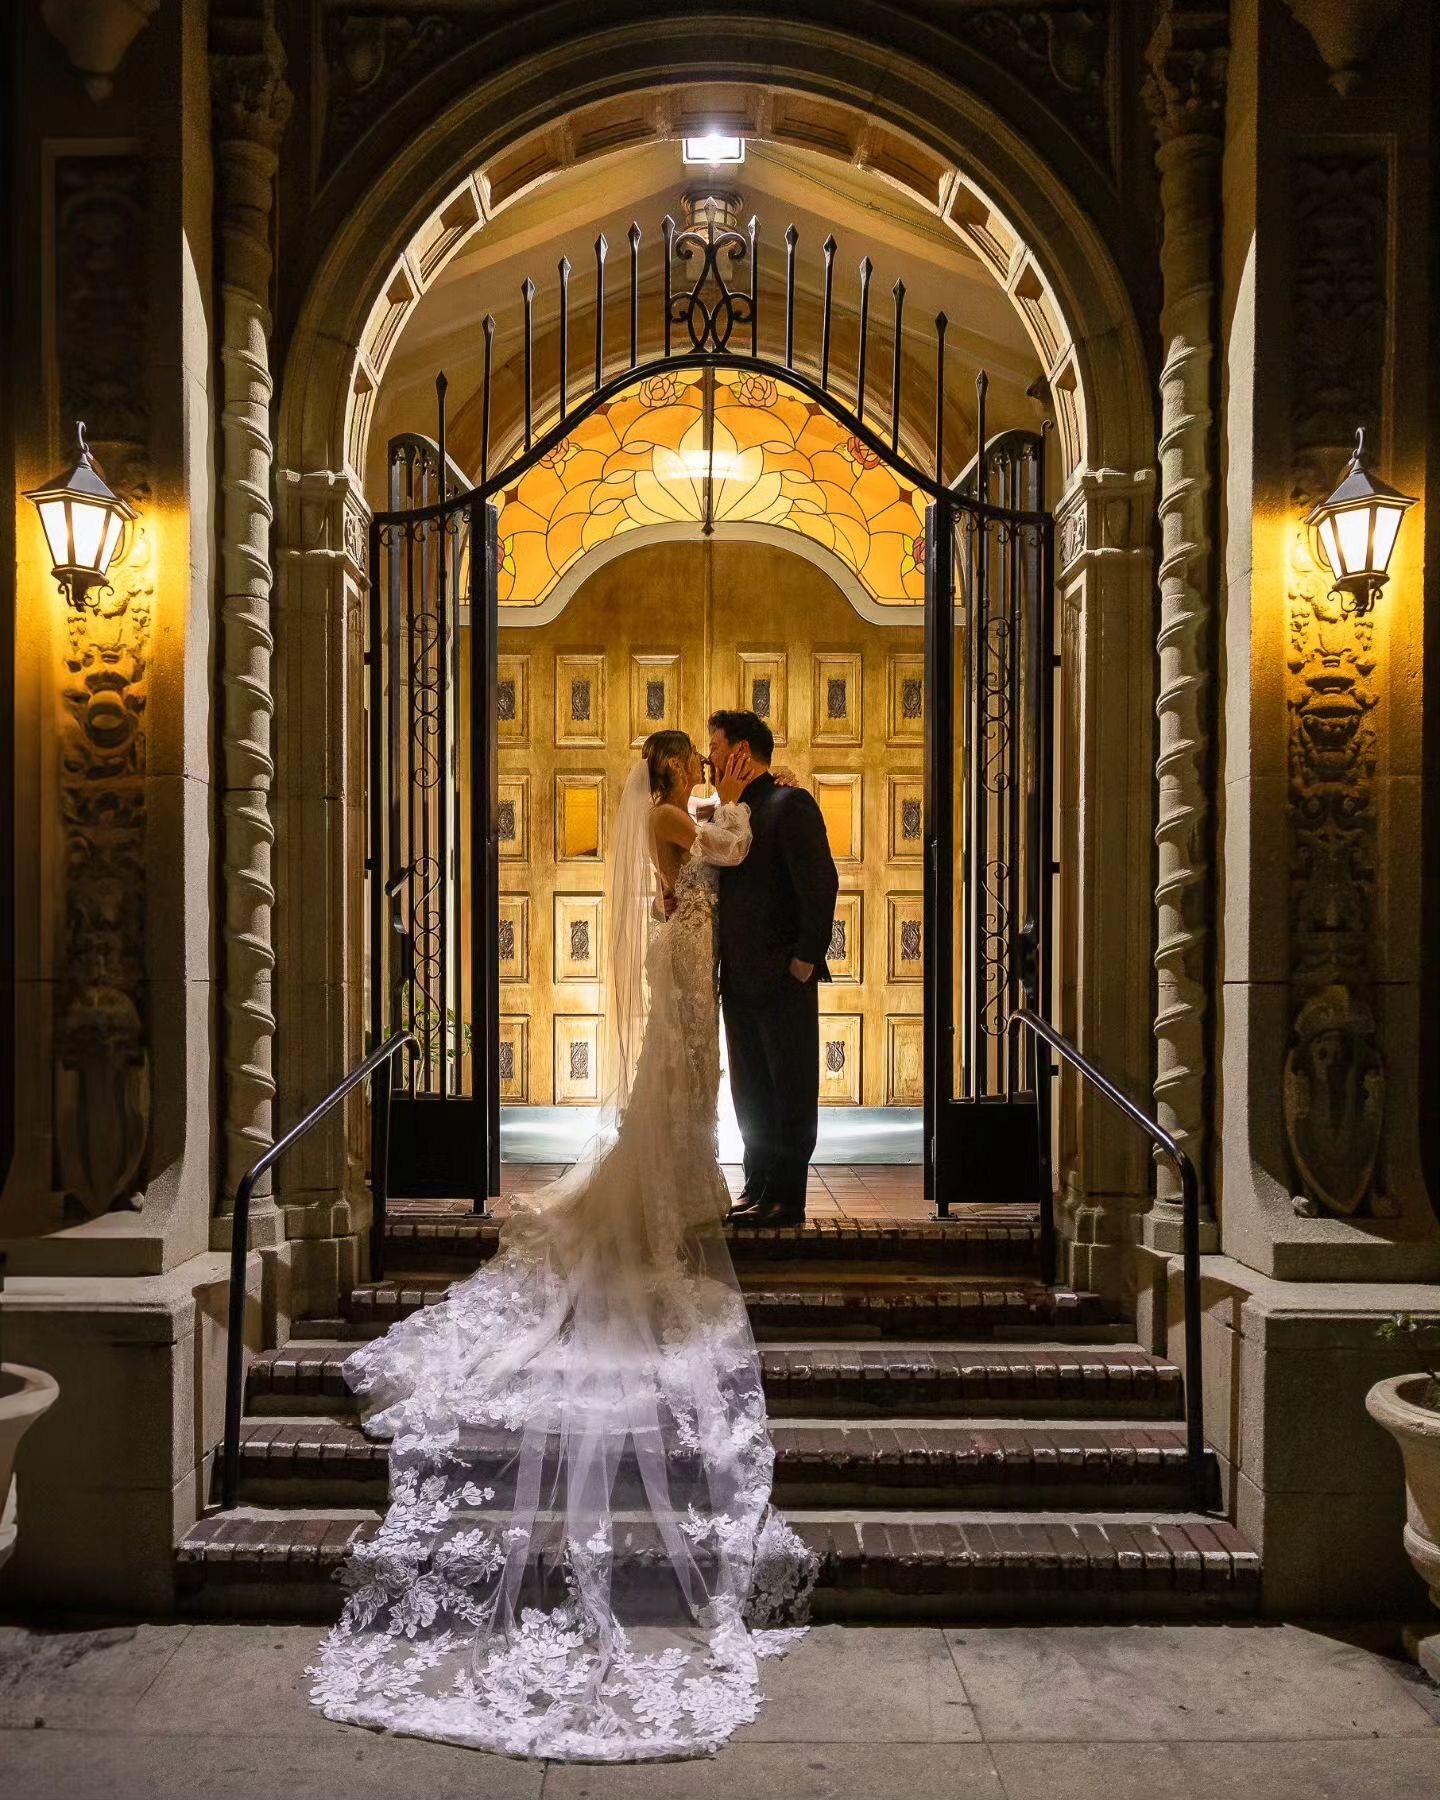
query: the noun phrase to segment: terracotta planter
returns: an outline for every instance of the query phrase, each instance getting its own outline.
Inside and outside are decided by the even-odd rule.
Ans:
[[[18,1364],[0,1363],[0,1565],[4,1564],[12,1553],[17,1535],[16,1498],[13,1489],[13,1472],[19,1442],[28,1426],[45,1413],[58,1397],[58,1384],[51,1376],[37,1369]]]
[[[1430,1589],[1432,1600],[1440,1606],[1440,1410],[1421,1403],[1431,1383],[1427,1374],[1407,1374],[1381,1381],[1370,1390],[1366,1402],[1368,1413],[1396,1439],[1403,1455],[1407,1494],[1407,1518],[1403,1543],[1411,1563]]]

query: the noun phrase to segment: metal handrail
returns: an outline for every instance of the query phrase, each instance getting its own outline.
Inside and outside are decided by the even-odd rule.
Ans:
[[[1022,1028],[1031,1034],[1035,1057],[1034,1079],[1040,1131],[1040,1168],[1042,1185],[1048,1189],[1052,1183],[1049,1132],[1050,1061],[1041,1044],[1053,1050],[1172,1160],[1180,1179],[1182,1199],[1182,1276],[1184,1313],[1187,1488],[1192,1505],[1202,1511],[1212,1509],[1212,1486],[1205,1452],[1201,1328],[1200,1247],[1200,1184],[1194,1163],[1177,1141],[1106,1077],[1067,1039],[1029,1008],[1019,1008],[1009,1016],[1008,1030]]]
[[[358,1086],[379,1070],[382,1090],[377,1102],[388,1114],[391,1061],[403,1047],[419,1048],[413,1032],[401,1029],[376,1048],[317,1105],[268,1150],[243,1177],[236,1191],[232,1228],[221,1510],[232,1510],[237,1503],[239,1476],[239,1439],[243,1397],[244,1353],[243,1341],[250,1204],[256,1183],[302,1138]],[[371,1171],[376,1207],[383,1207],[387,1184],[385,1168]],[[388,1134],[382,1134],[383,1154],[388,1160]]]

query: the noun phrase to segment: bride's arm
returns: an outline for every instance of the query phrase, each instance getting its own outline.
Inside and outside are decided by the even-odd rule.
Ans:
[[[720,805],[708,820],[696,822],[683,808],[667,804],[656,808],[656,832],[659,840],[677,845],[685,852],[693,852],[706,862],[720,866],[735,866],[745,859],[751,844],[750,810],[742,801]]]
[[[739,801],[719,806],[709,820],[699,822],[695,828],[694,848],[704,861],[720,866],[736,866],[748,855],[752,839],[749,807]]]

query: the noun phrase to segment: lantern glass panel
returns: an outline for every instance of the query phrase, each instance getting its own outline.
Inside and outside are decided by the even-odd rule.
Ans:
[[[123,531],[124,521],[117,511],[111,510],[108,514],[105,536],[102,543],[98,568],[101,574],[106,574],[115,554]]]
[[[1365,570],[1368,558],[1370,530],[1370,510],[1367,505],[1332,514],[1332,524],[1337,559],[1334,564],[1335,572],[1342,577],[1353,576]]]
[[[38,509],[53,564],[57,567],[67,567],[71,561],[68,521],[68,506],[62,498],[39,502]]]
[[[100,559],[108,521],[111,516],[110,509],[102,504],[77,499],[71,501],[71,514],[74,539],[74,563],[78,567],[90,570],[100,570],[104,567]]]
[[[1405,508],[1381,502],[1375,508],[1374,542],[1372,568],[1376,573],[1384,574],[1387,570]]]

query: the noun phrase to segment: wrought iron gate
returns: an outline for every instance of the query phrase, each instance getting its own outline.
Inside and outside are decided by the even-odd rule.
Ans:
[[[500,1141],[498,740],[496,679],[498,546],[495,499],[597,407],[664,371],[738,369],[770,376],[825,410],[928,501],[925,560],[925,1185],[941,1214],[961,1199],[1031,1198],[1015,1171],[1035,1169],[1035,1108],[1003,1026],[1014,1005],[1047,1006],[1052,842],[1053,523],[1045,505],[1044,437],[1013,433],[985,442],[986,377],[976,380],[981,457],[948,479],[943,434],[947,319],[938,315],[925,379],[933,381],[935,432],[923,470],[902,443],[902,390],[918,377],[905,361],[903,282],[893,288],[888,387],[877,398],[870,327],[870,262],[860,263],[857,366],[842,387],[831,364],[835,239],[824,242],[824,296],[817,341],[796,352],[796,228],[784,233],[784,290],[763,306],[756,220],[743,232],[711,210],[683,230],[667,217],[661,230],[661,318],[641,321],[641,230],[631,227],[624,329],[606,332],[607,244],[594,246],[594,368],[578,386],[570,371],[570,263],[559,264],[558,377],[537,426],[532,281],[523,283],[523,427],[499,469],[491,468],[495,320],[485,318],[480,475],[474,481],[446,455],[446,381],[439,377],[437,440],[403,436],[392,443],[390,506],[371,523],[368,646],[370,1009],[374,1039],[402,1025],[414,1029],[422,1050],[392,1099],[391,1191],[398,1195],[469,1196],[478,1212],[499,1189]]]

